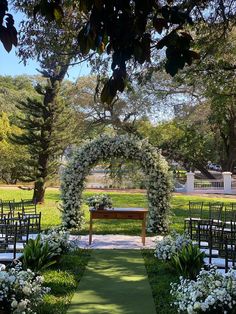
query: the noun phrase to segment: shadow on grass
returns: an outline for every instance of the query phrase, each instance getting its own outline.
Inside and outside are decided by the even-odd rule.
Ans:
[[[177,309],[171,306],[172,298],[170,294],[170,282],[178,282],[178,275],[174,274],[169,268],[166,263],[162,262],[155,257],[153,250],[142,250],[143,257],[145,262],[145,265],[148,275],[156,308],[156,313],[161,314],[177,314]]]
[[[37,314],[50,314],[54,313],[61,314],[65,314],[73,294],[77,288],[86,266],[90,257],[89,251],[85,250],[78,250],[73,253],[63,255],[59,263],[55,265],[51,268],[42,272],[45,279],[44,285],[50,287],[51,289],[50,293],[44,297],[44,301],[37,310]]]
[[[139,251],[135,250],[97,250],[92,252],[92,257],[78,291],[72,299],[72,304],[69,308],[69,313],[80,313],[99,314],[107,313],[138,314],[142,314],[144,313],[155,314],[155,309],[142,257]]]

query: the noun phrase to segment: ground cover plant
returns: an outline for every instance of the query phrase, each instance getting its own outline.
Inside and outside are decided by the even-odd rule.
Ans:
[[[51,290],[48,288],[43,286],[43,277],[33,272],[29,269],[23,270],[20,262],[14,267],[9,266],[5,268],[1,267],[0,276],[1,279],[0,284],[0,313],[24,314],[29,313],[36,313],[38,307],[42,302],[43,296]]]
[[[174,298],[173,304],[178,307],[178,312],[191,314],[198,313],[226,313],[231,314],[235,313],[236,307],[235,308],[236,300],[236,275],[234,270],[231,270],[224,275],[219,273],[216,267],[211,267],[210,271],[202,269],[195,280],[191,280],[180,277],[180,283],[171,283],[171,294]]]
[[[172,212],[170,228],[179,232],[183,232],[184,218],[188,217],[188,202],[191,201],[215,202],[216,201],[228,203],[232,202],[236,202],[236,198],[232,196],[223,197],[219,195],[206,195],[206,196],[175,194],[171,200],[171,210]],[[49,227],[59,225],[61,221],[60,216],[61,214],[59,208],[60,194],[59,189],[46,189],[45,203],[41,205],[38,205],[38,210],[42,212],[42,229],[48,229]],[[100,220],[95,222],[94,227],[94,233],[99,234],[122,234],[139,235],[141,230],[140,226],[140,222],[128,220]],[[111,197],[114,207],[147,207],[147,200],[144,193],[132,193],[128,191],[126,192],[109,191],[105,193]],[[28,191],[8,188],[0,188],[0,199],[6,200],[15,199],[16,201],[22,199],[28,199],[32,197],[33,193],[32,191]],[[88,207],[85,203],[87,198],[99,192],[90,190],[86,190],[83,194],[84,203],[83,208],[85,212],[85,224],[79,234],[87,234],[89,227],[89,214]]]

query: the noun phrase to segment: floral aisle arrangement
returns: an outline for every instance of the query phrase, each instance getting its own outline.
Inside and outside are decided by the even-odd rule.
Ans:
[[[172,185],[170,178],[170,174],[168,164],[164,158],[156,148],[149,144],[147,140],[141,140],[133,136],[123,135],[121,136],[111,137],[105,136],[88,143],[75,152],[73,157],[64,170],[62,177],[61,192],[62,201],[63,225],[67,228],[81,228],[84,220],[84,216],[81,209],[82,203],[82,194],[85,184],[86,177],[94,166],[100,161],[108,161],[112,158],[122,157],[123,159],[132,160],[139,162],[147,178],[147,193],[149,208],[148,222],[147,225],[149,231],[156,232],[166,232],[168,229],[168,220],[170,193]]]
[[[169,261],[173,256],[179,252],[186,246],[193,243],[192,242],[192,241],[187,233],[182,234],[178,234],[176,231],[172,231],[170,235],[166,236],[160,241],[157,242],[154,254],[158,259],[165,261]]]
[[[227,273],[223,275],[217,272],[217,268],[213,266],[209,271],[202,269],[197,277],[196,281],[187,279],[180,277],[180,283],[171,283],[171,294],[174,299],[173,305],[177,306],[178,312],[191,314],[198,313],[235,313],[236,309],[236,275],[235,271],[231,270]]]
[[[88,206],[97,209],[101,209],[112,208],[112,201],[109,195],[105,194],[96,194],[98,195],[94,195],[88,198],[87,198],[86,202]]]
[[[36,276],[30,269],[22,270],[20,262],[13,268],[5,269],[0,271],[0,311],[7,313],[11,313],[16,314],[20,313],[24,314],[29,313],[36,313],[35,310],[42,301],[44,295],[48,293],[50,289],[42,286],[43,280],[43,276]]]
[[[70,232],[62,227],[58,227],[56,228],[52,228],[48,230],[41,233],[41,240],[44,244],[45,243],[47,242],[50,249],[54,254],[56,256],[60,256],[60,255],[72,250],[77,249],[78,245],[77,241],[71,241],[69,240]]]
[[[77,249],[79,245],[79,239],[75,235],[74,239],[69,239],[70,234],[69,231],[59,227],[45,231],[38,235],[36,239],[29,239],[29,240],[23,251],[23,255],[21,259],[24,269],[31,268],[35,273],[39,273],[43,270],[58,262],[58,258],[63,254]]]

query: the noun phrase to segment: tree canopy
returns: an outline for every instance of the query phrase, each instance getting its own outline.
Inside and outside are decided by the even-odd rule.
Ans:
[[[45,0],[27,2],[27,8],[31,7],[31,13],[35,18],[34,22],[35,26],[39,23],[37,16],[43,16],[46,22],[50,22],[48,29],[56,34],[59,28],[63,30],[63,26],[71,15],[77,16],[78,26],[73,28],[77,33],[77,39],[72,43],[85,58],[92,51],[101,54],[105,53],[111,60],[112,76],[106,80],[101,95],[102,102],[111,103],[118,92],[122,92],[127,85],[129,65],[132,60],[136,65],[146,65],[152,61],[153,57],[158,55],[159,61],[163,60],[162,48],[165,48],[165,68],[168,74],[174,75],[187,64],[191,65],[194,59],[199,59],[200,55],[191,48],[193,41],[192,35],[198,36],[202,23],[206,23],[208,28],[206,33],[211,34],[211,29],[217,29],[218,38],[224,37],[235,25],[236,2],[229,0],[197,0],[193,1],[185,0],[169,0],[163,1],[149,0],[145,1],[139,0],[72,0],[68,1],[56,0]],[[214,44],[210,38],[203,35],[200,40],[208,40],[209,47],[208,52],[212,49]],[[26,2],[19,0],[13,3],[18,7],[25,6]],[[6,13],[7,5],[2,12]],[[64,35],[69,38],[68,34]]]

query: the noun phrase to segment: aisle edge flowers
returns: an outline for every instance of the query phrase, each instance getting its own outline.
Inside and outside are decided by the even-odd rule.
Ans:
[[[185,313],[192,314],[196,313],[209,312],[213,313],[217,311],[217,313],[231,313],[231,311],[236,305],[236,272],[231,269],[229,272],[224,275],[220,274],[217,270],[217,266],[212,266],[209,271],[202,269],[197,277],[196,281],[187,279],[180,277],[180,283],[171,283],[171,292],[170,292],[174,299],[173,305],[177,307],[179,313]]]

